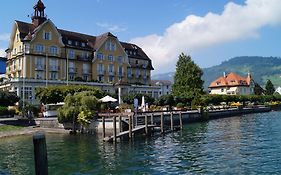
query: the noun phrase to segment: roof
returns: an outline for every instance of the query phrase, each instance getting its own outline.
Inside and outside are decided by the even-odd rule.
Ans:
[[[64,43],[66,47],[70,47],[78,49],[87,49],[95,51],[101,46],[108,37],[117,38],[116,36],[109,32],[102,34],[98,36],[94,36],[66,30],[61,29],[57,29],[60,34],[61,34],[63,43]],[[148,68],[153,69],[152,65],[151,60],[140,47],[132,43],[120,42],[125,51],[135,51],[134,54],[130,54],[130,52],[127,52],[129,58],[134,58],[138,59],[147,60],[149,61]],[[38,30],[40,26],[39,25],[36,29],[32,23],[28,23],[20,21],[16,21],[20,34],[20,36],[21,40],[30,41],[34,35],[33,34]],[[73,42],[76,42],[85,43],[85,47],[82,47],[81,44],[77,45]],[[68,40],[74,41],[71,43],[73,44],[68,44]]]
[[[8,59],[4,57],[0,57],[0,61],[6,62],[7,60]]]
[[[154,85],[170,85],[173,83],[171,81],[167,80],[151,80],[151,84]]]
[[[249,86],[252,79],[251,75],[249,73],[247,77],[243,77],[235,73],[232,72],[224,76],[222,76],[212,82],[209,86],[209,88],[222,87],[226,87],[243,86]]]

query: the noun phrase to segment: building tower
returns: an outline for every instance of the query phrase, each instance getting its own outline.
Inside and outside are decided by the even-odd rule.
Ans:
[[[37,4],[33,7],[34,9],[34,15],[32,17],[32,24],[36,27],[37,27],[45,21],[46,21],[47,18],[46,17],[44,12],[45,8],[46,8],[41,0],[38,0]]]

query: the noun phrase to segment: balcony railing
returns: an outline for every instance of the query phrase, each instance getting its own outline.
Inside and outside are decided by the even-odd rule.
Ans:
[[[77,68],[69,67],[68,70],[69,73],[77,73]]]
[[[98,75],[105,75],[105,72],[107,71],[103,70],[98,70]]]
[[[35,70],[38,71],[43,71],[44,69],[44,65],[40,64],[36,64],[35,66]]]
[[[89,55],[88,57],[86,56],[77,55],[77,60],[86,61],[91,61],[92,59]]]
[[[49,69],[50,71],[54,71],[55,72],[59,70],[59,66],[55,65],[49,65]]]
[[[89,69],[83,69],[82,71],[84,75],[86,75],[91,74]]]
[[[111,76],[115,76],[115,72],[113,71],[110,72],[109,70],[108,75]]]

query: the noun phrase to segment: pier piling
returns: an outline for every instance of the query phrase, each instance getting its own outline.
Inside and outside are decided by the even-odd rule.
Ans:
[[[102,133],[104,139],[105,137],[105,116],[102,116]]]
[[[174,129],[173,116],[173,112],[171,112],[170,117],[171,131],[175,130]]]
[[[131,140],[132,136],[132,115],[129,115],[129,137]]]
[[[45,136],[43,133],[37,133],[33,135],[34,152],[35,164],[35,171],[36,175],[48,175],[48,165],[47,152]]]
[[[161,119],[161,134],[165,133],[164,132],[164,117],[162,112],[161,115],[160,119],[161,117],[160,121]]]
[[[179,114],[179,115],[180,129],[183,129],[182,114],[181,111]]]
[[[121,133],[123,131],[122,126],[122,115],[119,115],[119,133]]]
[[[113,141],[116,142],[116,134],[117,136],[116,129],[116,116],[113,116]]]
[[[145,115],[145,134],[148,135],[148,117],[149,116]]]

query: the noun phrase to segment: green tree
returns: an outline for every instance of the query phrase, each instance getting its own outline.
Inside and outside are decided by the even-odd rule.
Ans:
[[[87,125],[90,124],[90,120],[93,119],[96,113],[100,108],[100,103],[98,99],[93,95],[96,93],[89,91],[85,91],[83,92],[79,92],[72,95],[71,94],[67,95],[64,101],[65,103],[59,110],[58,120],[62,123],[63,122],[72,122],[73,124],[73,131],[76,132],[76,123],[77,123],[81,124],[82,128]]]
[[[66,97],[68,94],[72,94],[72,95],[78,92],[89,91],[91,91],[95,97],[100,98],[102,98],[105,94],[104,92],[99,89],[95,87],[83,85],[71,85],[69,86],[52,86],[45,88],[40,88],[36,89],[36,98],[39,99],[40,102],[46,104],[63,102]]]
[[[176,70],[174,78],[174,83],[172,89],[173,95],[177,97],[192,99],[203,94],[203,81],[201,78],[203,74],[203,73],[200,67],[193,62],[190,56],[186,56],[183,52],[179,57],[176,67]]]
[[[162,95],[157,101],[157,105],[161,106],[165,106],[165,105],[169,106],[169,110],[171,110],[172,106],[176,104],[175,103],[174,96],[170,94],[166,95]]]
[[[274,85],[272,84],[271,80],[268,79],[266,83],[265,90],[265,94],[268,95],[273,95],[273,94],[275,91]]]
[[[13,92],[4,91],[0,91],[0,106],[11,106],[15,105],[15,103],[19,101],[19,97]]]

